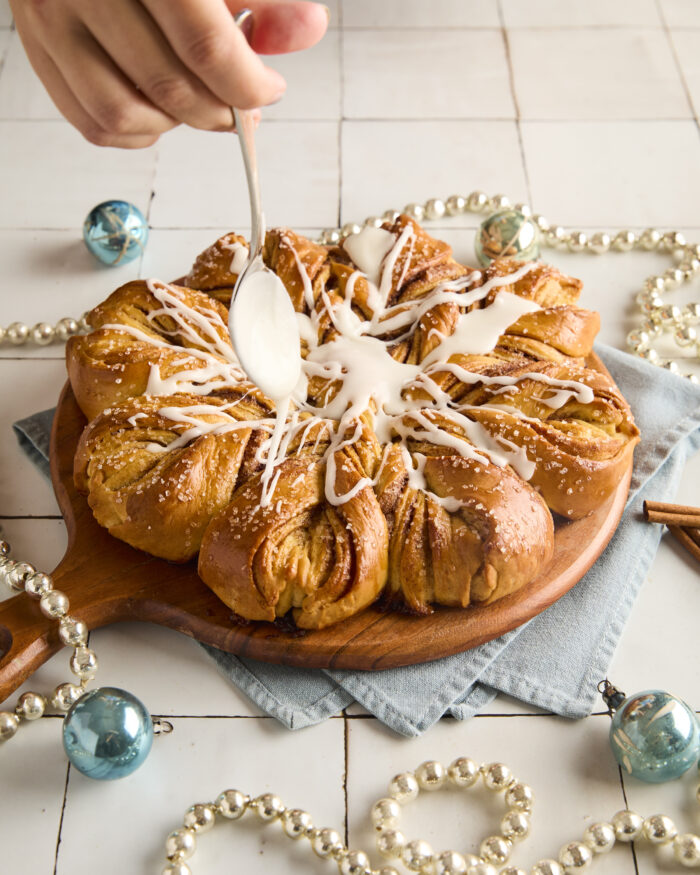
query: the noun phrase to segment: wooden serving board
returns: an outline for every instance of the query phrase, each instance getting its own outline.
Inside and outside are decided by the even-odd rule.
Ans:
[[[426,618],[369,609],[342,623],[323,630],[304,632],[262,622],[241,624],[232,613],[198,578],[195,560],[180,566],[152,557],[113,538],[95,520],[84,496],[77,493],[72,477],[74,452],[86,421],[75,400],[70,385],[66,384],[58,404],[51,440],[51,465],[53,485],[68,531],[68,552],[53,573],[54,585],[70,597],[70,613],[83,619],[91,629],[126,620],[148,621],[176,629],[200,641],[232,653],[264,661],[302,667],[377,670],[429,661],[475,647],[526,622],[562,596],[583,576],[603,550],[617,526],[628,492],[632,468],[609,500],[592,515],[579,521],[558,524],[556,529],[554,559],[542,575],[522,589],[487,606],[463,609],[440,608]],[[0,700],[4,700],[61,646],[57,633],[57,623],[42,616],[34,599],[23,593],[0,603]],[[592,366],[605,370],[597,358]]]

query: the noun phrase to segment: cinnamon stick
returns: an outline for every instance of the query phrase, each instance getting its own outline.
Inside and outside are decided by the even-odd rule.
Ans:
[[[700,547],[700,528],[686,527],[684,530],[689,537]]]
[[[679,543],[683,547],[700,563],[700,546],[690,535],[687,530],[675,525],[669,525],[668,528],[669,531]]]
[[[689,506],[660,502],[644,501],[644,516],[648,521],[677,527],[683,526],[696,528],[700,527],[700,508]]]

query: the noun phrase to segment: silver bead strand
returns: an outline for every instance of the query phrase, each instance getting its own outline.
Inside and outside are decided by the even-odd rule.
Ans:
[[[18,346],[29,344],[34,344],[38,346],[46,346],[56,341],[65,342],[72,336],[83,333],[87,333],[91,330],[88,320],[88,313],[84,313],[78,320],[71,317],[65,317],[61,319],[54,325],[43,321],[31,326],[19,321],[14,322],[5,327],[0,326],[0,345],[4,342],[11,345]]]
[[[652,276],[645,281],[643,291],[636,297],[642,309],[642,323],[659,323],[668,331],[680,349],[700,351],[698,332],[694,325],[700,322],[700,302],[692,302],[685,307],[666,312],[663,295],[694,278],[700,271],[700,244],[688,243],[682,233],[674,230],[663,232],[649,227],[640,233],[630,230],[622,230],[615,233],[597,232],[589,236],[583,231],[568,231],[561,226],[553,225],[541,214],[534,214],[526,204],[518,203],[513,208],[532,218],[540,231],[542,244],[551,248],[601,255],[610,251],[627,252],[634,250],[659,251],[678,259],[678,264],[664,272],[663,276]],[[434,221],[468,212],[479,213],[507,209],[512,206],[507,196],[501,193],[490,196],[478,190],[465,195],[451,195],[445,199],[430,198],[423,204],[414,202],[406,205],[403,212],[418,221]],[[5,328],[0,327],[0,343],[46,345],[58,340],[64,342],[74,335],[91,331],[87,312],[78,320],[68,317],[59,320],[55,326],[42,321],[31,327],[21,322],[13,322]],[[381,216],[369,216],[362,225],[347,223],[340,228],[328,228],[322,232],[317,242],[327,246],[336,246],[349,236],[359,233],[363,227],[380,227],[383,222],[394,222],[400,213],[389,209]],[[640,342],[635,332],[630,332],[627,339],[628,350],[648,361],[673,372],[680,373],[679,365],[650,351],[650,340]],[[700,382],[695,374],[685,373],[685,377],[694,383]]]
[[[75,647],[70,661],[71,670],[80,677],[79,685],[68,682],[58,685],[48,696],[31,691],[21,694],[13,711],[0,711],[0,744],[14,736],[22,722],[31,722],[43,717],[48,707],[60,712],[67,712],[84,693],[87,682],[94,677],[97,667],[97,657],[87,646],[88,629],[85,622],[68,614],[70,603],[66,595],[53,587],[53,581],[49,575],[35,570],[29,563],[17,562],[9,558],[11,549],[7,541],[0,538],[0,580],[16,591],[23,591],[32,598],[38,600],[41,612],[48,618],[58,620],[58,633],[62,644]]]
[[[460,757],[446,768],[436,761],[427,761],[411,772],[400,773],[390,782],[388,795],[373,805],[370,815],[377,832],[377,847],[382,857],[401,861],[410,871],[433,875],[569,875],[589,869],[597,857],[610,851],[617,842],[645,841],[652,845],[667,846],[676,862],[685,867],[697,867],[700,863],[700,837],[690,833],[680,834],[669,817],[659,813],[645,818],[630,810],[619,811],[608,821],[595,822],[586,828],[582,839],[565,843],[556,857],[541,859],[526,871],[514,865],[506,865],[513,843],[527,835],[533,799],[530,787],[516,780],[503,763],[489,763],[479,766],[470,758]],[[374,870],[365,851],[348,849],[337,830],[314,827],[310,814],[301,809],[286,808],[278,796],[269,792],[253,798],[237,790],[224,790],[213,803],[192,804],[185,814],[182,826],[170,833],[165,842],[166,863],[161,875],[192,875],[187,861],[196,851],[196,839],[221,820],[238,820],[252,810],[263,823],[280,825],[284,835],[296,841],[306,838],[314,855],[336,862],[340,875],[400,875],[392,864]],[[414,800],[422,790],[438,789],[446,785],[466,790],[480,783],[491,793],[503,793],[508,812],[501,822],[502,835],[490,836],[482,841],[479,855],[449,850],[435,852],[425,839],[407,840],[396,827],[404,804]]]

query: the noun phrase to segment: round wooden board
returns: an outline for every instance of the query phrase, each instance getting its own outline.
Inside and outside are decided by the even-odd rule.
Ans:
[[[198,578],[195,561],[180,566],[152,557],[113,538],[94,519],[84,496],[76,492],[72,476],[75,447],[86,421],[77,404],[67,383],[58,404],[51,440],[52,481],[68,530],[68,550],[53,575],[56,587],[68,593],[72,613],[84,619],[90,629],[125,620],[144,620],[174,628],[200,641],[241,656],[285,665],[322,668],[377,670],[429,661],[467,650],[510,631],[535,616],[567,592],[593,564],[613,534],[623,510],[629,486],[632,468],[609,500],[588,518],[573,522],[561,522],[556,526],[554,559],[543,573],[526,587],[490,605],[463,609],[438,609],[427,618],[384,612],[371,608],[344,622],[323,630],[305,632],[266,623],[240,624],[230,611]],[[25,593],[0,604],[0,652],[7,651],[0,661],[0,703],[60,646],[55,624],[43,617]],[[597,358],[588,364],[605,370]]]

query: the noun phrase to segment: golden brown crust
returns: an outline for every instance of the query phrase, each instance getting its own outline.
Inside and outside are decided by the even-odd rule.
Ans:
[[[396,489],[396,479],[406,480],[400,459],[392,458],[380,486],[380,502],[391,523],[387,596],[392,602],[401,601],[414,613],[429,613],[433,604],[465,607],[473,603],[486,603],[502,597],[528,583],[551,558],[553,547],[553,521],[545,503],[532,486],[518,478],[510,469],[461,457],[437,455],[426,458],[424,472],[429,489],[439,497],[458,499],[462,507],[451,513],[423,492],[407,488],[404,482]]]
[[[199,576],[238,614],[252,620],[273,620],[291,612],[299,628],[319,628],[343,620],[380,598],[392,607],[425,615],[436,605],[460,606],[488,603],[524,586],[547,565],[553,550],[553,513],[572,519],[588,514],[611,494],[629,467],[638,435],[628,406],[609,378],[584,366],[599,326],[599,315],[576,306],[582,283],[540,263],[521,272],[522,264],[505,258],[478,272],[454,262],[449,246],[432,238],[411,219],[403,215],[384,229],[411,242],[398,253],[387,292],[390,317],[417,313],[408,329],[389,324],[382,338],[397,361],[419,366],[457,326],[462,312],[490,305],[500,289],[535,302],[540,308],[515,320],[488,354],[458,354],[429,370],[433,381],[450,399],[458,418],[430,409],[430,393],[416,384],[403,397],[426,404],[423,414],[448,440],[449,447],[429,442],[404,414],[402,428],[418,436],[382,446],[373,431],[371,409],[359,417],[356,440],[327,459],[331,436],[328,425],[300,414],[303,427],[289,443],[270,503],[263,507],[263,446],[274,423],[274,405],[249,383],[219,379],[210,372],[232,367],[225,302],[236,280],[231,258],[246,241],[229,233],[198,257],[186,280],[191,287],[165,287],[195,310],[193,318],[176,320],[148,283],[128,283],[90,314],[93,334],[70,340],[67,352],[69,375],[80,405],[91,421],[81,439],[75,462],[75,479],[100,523],[133,546],[178,562],[199,553]],[[355,268],[342,246],[328,249],[283,228],[266,234],[264,262],[280,276],[297,310],[314,316],[320,342],[327,343],[339,334],[329,311],[352,294],[349,306],[361,320],[373,320],[377,294]],[[457,450],[461,440],[471,451],[470,429],[477,428],[497,447],[520,453],[513,467]],[[442,283],[461,280],[453,288],[470,291],[518,271],[522,276],[465,305],[441,295]],[[316,376],[309,382],[308,403],[333,398],[341,384]],[[422,467],[427,492],[412,487],[406,464]],[[184,432],[195,422],[200,436],[188,440]],[[204,353],[210,363],[194,388]],[[353,495],[335,504],[328,495]]]
[[[308,312],[319,297],[330,272],[328,261],[328,251],[325,247],[315,243],[288,229],[272,229],[267,232],[263,252],[263,259],[266,265],[278,275],[284,284],[297,312]],[[310,288],[305,283],[307,277]]]
[[[386,582],[387,526],[371,487],[365,487],[348,501],[335,507],[325,502],[324,491],[325,465],[299,458],[290,458],[282,464],[273,502],[265,508],[260,507],[261,489],[259,478],[249,481],[210,525],[202,543],[198,569],[201,577],[232,610],[249,619],[270,621],[292,610],[299,628],[321,628],[349,617],[376,600]],[[338,459],[336,489],[342,494],[353,488],[362,476],[362,472]]]
[[[232,290],[239,275],[233,271],[234,258],[241,247],[248,251],[248,241],[240,235],[232,232],[221,237],[211,246],[198,255],[190,271],[182,282],[189,288],[214,293],[225,303],[229,303]]]
[[[181,324],[176,322],[145,281],[133,281],[119,288],[105,301],[90,312],[89,321],[94,331],[87,335],[72,337],[66,347],[67,370],[76,399],[89,421],[106,408],[147,393],[151,376],[156,368],[159,380],[168,381],[185,372],[201,372],[207,361],[199,354],[206,350],[225,369],[234,356],[227,328],[228,314],[226,307],[203,292],[174,285],[156,284],[168,294],[176,297],[207,319],[209,338],[215,337],[219,350],[211,353],[204,343],[202,323],[184,318]],[[212,379],[212,392],[221,378],[214,375]]]
[[[88,500],[97,521],[115,536],[138,548],[171,561],[186,561],[198,552],[203,533],[214,515],[228,503],[243,471],[260,470],[253,457],[260,438],[255,429],[242,427],[228,432],[207,434],[176,448],[168,447],[188,428],[160,412],[165,408],[198,408],[202,402],[198,396],[177,395],[172,397],[134,398],[103,412],[88,425],[82,434],[75,457],[74,476],[77,488],[88,493]],[[211,397],[207,399],[208,413],[188,413],[189,417],[213,425],[228,425],[270,415],[270,411],[248,397],[234,398],[230,395],[226,398]]]
[[[531,270],[515,282],[501,286],[491,292],[484,302],[487,307],[499,291],[506,291],[534,301],[542,307],[573,305],[578,299],[583,285],[582,281],[564,274],[552,266],[540,262],[534,263]],[[496,260],[483,271],[483,283],[495,277],[503,277],[516,272],[523,263],[511,258],[502,258]]]

